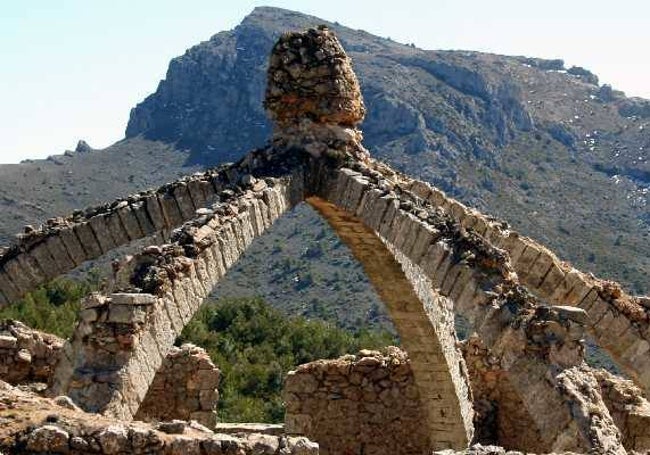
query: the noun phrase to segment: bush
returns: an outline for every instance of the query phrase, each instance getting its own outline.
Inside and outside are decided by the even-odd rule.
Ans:
[[[311,321],[301,317],[288,317],[266,304],[260,299],[228,299],[213,303],[206,303],[184,330],[177,343],[190,342],[205,348],[222,373],[220,391],[219,418],[224,421],[239,421],[282,422],[284,417],[281,393],[286,373],[300,364],[323,358],[335,358],[347,353],[353,353],[364,348],[375,349],[397,342],[390,333],[363,329],[354,333],[333,327],[323,321]]]

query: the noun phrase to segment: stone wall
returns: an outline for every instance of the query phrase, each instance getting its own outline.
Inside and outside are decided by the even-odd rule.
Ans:
[[[285,431],[289,434],[303,435],[319,443],[321,455],[366,454],[420,455],[428,452],[431,446],[430,436],[427,428],[423,423],[425,418],[407,355],[398,348],[387,348],[385,352],[362,351],[357,355],[348,355],[335,360],[317,361],[299,367],[287,376],[283,395],[286,405]]]
[[[176,347],[172,348],[166,357],[161,367],[156,374],[145,398],[135,416],[135,420],[147,421],[194,420],[211,429],[215,427],[217,420],[218,387],[220,376],[219,370],[212,362],[205,350],[190,344],[184,344],[180,348]]]
[[[165,422],[153,425],[140,422],[125,422],[81,411],[66,398],[46,399],[13,387],[0,380],[0,453],[59,454],[83,455],[92,454],[108,455],[125,454],[180,455],[318,455],[318,445],[303,437],[288,437],[281,435],[251,433],[236,435],[217,434],[198,424],[179,421]]]
[[[0,379],[11,384],[20,384],[38,382],[47,383],[52,374],[62,348],[64,341],[56,336],[34,330],[17,321],[8,320],[0,322]]]

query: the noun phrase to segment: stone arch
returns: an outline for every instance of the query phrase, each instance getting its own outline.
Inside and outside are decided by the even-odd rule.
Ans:
[[[565,308],[542,306],[535,295],[586,308],[601,332],[622,321],[607,314],[612,307],[625,316],[628,326],[617,326],[627,339],[623,355],[641,383],[650,381],[650,346],[644,337],[636,335],[649,320],[638,299],[623,295],[615,286],[586,280],[580,272],[565,269],[535,244],[510,233],[496,223],[445,198],[442,193],[372,160],[362,144],[358,125],[365,114],[357,80],[338,41],[326,28],[282,35],[271,56],[266,105],[277,124],[271,147],[248,154],[238,163],[93,211],[50,223],[45,229],[28,235],[1,257],[0,303],[9,303],[37,284],[84,261],[151,233],[172,231],[168,243],[147,248],[125,263],[111,295],[94,295],[87,299],[74,334],[67,344],[51,384],[51,394],[67,394],[85,409],[129,420],[135,415],[167,351],[217,282],[255,239],[288,209],[305,200],[319,211],[356,255],[386,303],[409,354],[425,412],[432,448],[464,448],[473,439],[471,388],[455,338],[452,320],[455,311],[470,320],[485,346],[500,357],[509,373],[509,385],[519,397],[536,435],[534,451],[603,449],[592,440],[598,425],[588,414],[573,422],[579,411],[565,395],[571,375],[563,375],[582,364],[581,327],[587,313]],[[206,207],[206,202],[217,194],[219,202]]]
[[[320,166],[302,165],[282,177],[249,176],[247,189],[215,205],[215,214],[199,216],[176,233],[170,246],[159,248],[147,248],[130,262],[129,285],[147,292],[123,292],[105,296],[92,296],[85,304],[78,327],[65,349],[51,388],[53,394],[66,393],[85,409],[128,419],[133,417],[166,353],[213,287],[251,243],[259,235],[287,210],[306,199],[331,222],[335,213],[339,220],[348,217],[342,209],[315,196],[308,183],[319,180],[304,169],[320,170]],[[418,386],[425,401],[432,441],[435,447],[465,447],[472,439],[472,403],[462,359],[456,349],[452,307],[446,304],[426,310],[414,284],[373,230],[356,220],[353,231],[362,231],[368,255],[360,258],[366,270],[375,269],[375,284],[384,300],[396,309],[393,320],[403,340],[411,347]],[[339,233],[347,244],[353,240],[340,228]],[[428,295],[428,305],[436,305],[437,301],[433,295]],[[383,280],[378,279],[384,266]],[[266,186],[257,192],[252,188]]]

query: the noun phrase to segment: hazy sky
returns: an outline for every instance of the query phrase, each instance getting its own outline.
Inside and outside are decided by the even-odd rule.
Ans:
[[[9,0],[3,3],[0,19],[0,163],[17,162],[26,158],[46,157],[74,147],[78,138],[86,139],[92,147],[103,148],[122,138],[131,108],[154,90],[165,74],[169,60],[193,45],[220,31],[233,28],[256,6],[278,6],[307,13],[427,49],[466,49],[551,58],[563,58],[567,64],[583,66],[595,72],[603,83],[608,83],[630,95],[650,98],[650,0],[551,0],[537,1],[515,0],[391,0],[248,1],[200,0]]]

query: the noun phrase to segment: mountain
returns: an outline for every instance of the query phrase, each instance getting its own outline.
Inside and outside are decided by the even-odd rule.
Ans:
[[[561,258],[603,277],[618,280],[636,294],[650,291],[650,212],[647,205],[650,188],[650,101],[626,96],[606,85],[599,86],[597,76],[580,67],[565,69],[562,61],[458,51],[427,51],[283,9],[263,7],[257,8],[232,31],[221,32],[171,61],[165,80],[161,81],[156,91],[132,110],[124,140],[102,151],[83,150],[47,160],[0,167],[0,206],[7,215],[0,222],[0,232],[6,240],[24,224],[159,183],[206,166],[233,160],[266,141],[272,131],[262,107],[267,60],[272,45],[282,32],[327,23],[337,34],[351,57],[360,80],[368,114],[362,127],[370,154],[416,177],[426,179],[467,204],[508,221],[516,229],[550,246]],[[292,216],[300,217],[301,230],[283,223],[254,248],[270,255],[261,261],[251,253],[219,288],[224,294],[262,294],[275,304],[295,311],[341,317],[341,303],[357,301],[364,316],[383,321],[381,305],[348,253],[310,209],[304,208]],[[342,260],[351,282],[333,282]]]

